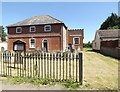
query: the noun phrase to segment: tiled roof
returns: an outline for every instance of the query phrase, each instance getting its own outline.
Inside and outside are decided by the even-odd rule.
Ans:
[[[46,24],[50,24],[63,23],[63,22],[50,16],[51,15],[46,15],[42,16],[35,16],[22,21],[18,22],[14,24],[8,25],[7,27],[19,26],[32,25],[37,25]]]
[[[120,30],[119,29],[115,29],[113,30],[97,30],[97,32],[101,38],[110,38],[108,37],[112,38],[116,37],[120,37]]]
[[[69,31],[83,31],[85,29],[69,29]]]

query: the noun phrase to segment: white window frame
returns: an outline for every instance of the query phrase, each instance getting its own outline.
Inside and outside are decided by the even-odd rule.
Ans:
[[[30,32],[35,32],[36,31],[36,27],[34,27],[36,26],[30,26]],[[31,28],[33,27],[34,29],[34,31],[31,31]]]
[[[36,43],[36,42],[35,38],[30,38],[29,41],[29,48],[34,48],[36,47],[31,47],[31,39],[34,39],[35,41],[35,45]]]
[[[78,37],[73,37],[73,44],[75,45],[79,45],[80,43],[80,38]],[[79,39],[79,43],[77,44],[75,44],[75,38],[78,38]]]
[[[22,33],[22,27],[17,27],[16,30],[16,33]],[[21,32],[18,32],[17,29],[20,28],[21,28]]]
[[[47,32],[52,31],[51,30],[51,25],[46,25],[45,25],[44,27],[44,31]],[[46,27],[49,26],[50,28],[50,30],[48,30],[50,31],[46,30]]]

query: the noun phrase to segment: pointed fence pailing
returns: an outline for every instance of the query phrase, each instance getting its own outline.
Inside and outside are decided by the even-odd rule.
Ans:
[[[54,54],[56,53],[52,53],[30,52],[23,52],[25,53],[17,52],[2,52],[4,53],[0,53],[0,66],[1,76],[14,76],[31,77],[36,77],[40,79],[43,78],[50,78],[57,81],[64,81],[70,79],[72,79],[76,81],[76,82],[80,82],[82,85],[82,74],[83,76],[82,69],[83,65],[82,64],[82,53],[74,54],[76,53],[60,53]]]

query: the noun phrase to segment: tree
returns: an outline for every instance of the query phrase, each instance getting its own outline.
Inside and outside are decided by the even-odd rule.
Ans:
[[[83,47],[86,48],[92,48],[92,42],[91,44],[89,40],[88,43],[83,43]]]
[[[111,16],[108,17],[105,21],[106,22],[103,22],[100,28],[101,29],[120,29],[120,18],[114,13],[112,13]]]
[[[106,28],[109,29],[119,29],[119,26],[117,25],[115,26]]]
[[[0,26],[0,33],[1,41],[6,41],[6,34],[3,26]]]

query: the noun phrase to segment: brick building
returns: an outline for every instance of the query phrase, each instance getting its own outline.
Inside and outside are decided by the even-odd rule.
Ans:
[[[48,15],[43,15],[45,16],[35,16],[19,22],[14,24],[10,25],[7,26],[8,34],[8,49],[11,50],[32,50],[45,48],[48,51],[64,51],[70,46],[74,47],[79,50],[82,50],[83,46],[83,37],[84,39],[83,32],[84,31],[83,29],[69,30],[68,29],[66,25],[63,22]]]

